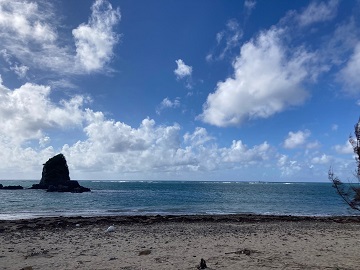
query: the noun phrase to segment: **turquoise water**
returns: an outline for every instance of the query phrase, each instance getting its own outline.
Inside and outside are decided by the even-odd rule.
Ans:
[[[248,182],[200,182],[186,181],[182,182],[176,181],[80,181],[81,185],[91,188],[92,192],[79,194],[67,193],[49,193],[42,190],[0,190],[0,219],[10,219],[31,218],[45,216],[89,216],[112,215],[124,215],[213,214],[237,214],[244,213],[311,216],[354,215],[359,214],[347,206],[336,193],[329,183],[282,183]],[[0,181],[4,185],[20,185],[28,187],[39,181]]]

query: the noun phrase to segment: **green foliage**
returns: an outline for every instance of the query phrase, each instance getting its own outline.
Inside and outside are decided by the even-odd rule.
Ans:
[[[360,180],[360,118],[354,127],[355,131],[354,130],[355,137],[351,134],[349,137],[349,141],[353,148],[355,155],[355,159],[357,166],[355,173],[355,178],[357,179],[357,183],[343,183],[338,177],[334,175],[332,168],[329,169],[328,176],[329,180],[333,182],[333,186],[337,191],[337,192],[348,205],[353,209],[360,211],[360,186],[359,188]]]

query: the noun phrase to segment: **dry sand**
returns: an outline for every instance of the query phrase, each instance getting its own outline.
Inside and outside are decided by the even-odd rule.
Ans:
[[[129,270],[152,269],[195,269],[200,262],[201,258],[205,259],[208,269],[360,269],[360,217],[333,218],[282,217],[270,216],[232,215],[230,216],[192,216],[140,217],[44,218],[30,220],[0,221],[0,269],[98,269],[125,269]],[[105,231],[112,223],[116,227],[114,232],[106,233]]]

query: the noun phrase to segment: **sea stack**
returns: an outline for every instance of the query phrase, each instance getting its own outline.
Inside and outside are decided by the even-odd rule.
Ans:
[[[42,177],[39,184],[35,184],[30,188],[35,189],[45,189],[49,192],[69,192],[78,193],[87,192],[91,189],[81,186],[76,180],[70,180],[69,171],[66,160],[64,155],[61,153],[49,159],[44,165],[42,173]]]

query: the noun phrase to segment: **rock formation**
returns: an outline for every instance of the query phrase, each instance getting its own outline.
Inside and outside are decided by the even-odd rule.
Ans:
[[[67,192],[80,193],[90,191],[90,189],[82,186],[75,180],[70,180],[69,171],[66,160],[63,154],[58,154],[47,161],[44,165],[42,173],[42,177],[39,184],[35,184],[30,188],[35,189],[45,189],[49,192]]]
[[[20,185],[18,185],[14,186],[16,185],[3,186],[1,183],[0,185],[0,189],[9,190],[15,190],[22,189],[24,188]]]

